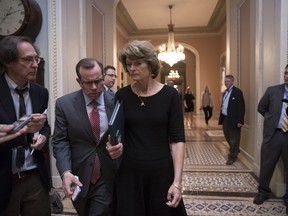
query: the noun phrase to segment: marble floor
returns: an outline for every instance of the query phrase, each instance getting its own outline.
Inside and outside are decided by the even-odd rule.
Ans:
[[[183,175],[183,195],[186,211],[189,216],[212,215],[210,216],[223,215],[233,216],[236,215],[248,216],[257,215],[286,215],[286,208],[281,198],[273,197],[260,206],[253,204],[253,198],[257,192],[257,178],[249,167],[250,166],[239,159],[231,166],[226,165],[228,146],[224,138],[221,128],[217,123],[217,118],[212,118],[209,122],[209,129],[207,129],[204,121],[203,116],[195,116],[193,126],[185,122],[186,148]],[[56,215],[77,215],[69,199],[63,199],[64,212]],[[57,189],[62,197],[64,196],[61,189]]]

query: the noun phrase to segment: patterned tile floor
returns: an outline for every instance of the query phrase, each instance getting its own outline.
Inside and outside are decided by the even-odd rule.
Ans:
[[[239,159],[231,166],[226,165],[228,146],[225,140],[220,126],[217,125],[217,119],[211,119],[209,123],[209,130],[206,130],[206,126],[204,122],[203,116],[195,116],[193,127],[185,123],[186,145],[186,152],[184,164],[183,181],[183,188],[184,186],[183,196],[186,209],[189,216],[211,215],[212,216],[225,215],[232,216],[237,215],[248,216],[257,215],[270,216],[275,215],[279,216],[286,215],[286,208],[281,199],[273,197],[260,206],[253,204],[253,198],[257,191],[257,179],[250,169]],[[69,199],[63,200],[64,208],[63,216],[73,216],[77,215]],[[65,196],[60,189],[58,190],[62,197]]]

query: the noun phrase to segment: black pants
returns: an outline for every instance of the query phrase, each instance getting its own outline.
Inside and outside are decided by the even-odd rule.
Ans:
[[[212,107],[208,106],[207,107],[203,107],[203,109],[205,116],[205,120],[207,126],[208,124],[209,119],[212,117]]]
[[[113,199],[112,194],[113,193],[108,190],[105,182],[103,177],[102,175],[95,185],[90,184],[89,190],[87,196],[84,198],[80,196],[78,196],[76,200],[73,203],[74,206],[79,216],[108,216],[112,215],[112,203]]]
[[[228,120],[227,117],[224,117],[223,122],[223,130],[225,138],[229,145],[229,153],[228,158],[234,160],[237,158],[239,152],[240,152],[239,148],[240,142],[241,132],[241,128],[236,128],[230,129],[228,124]]]
[[[51,214],[49,198],[49,193],[47,189],[43,186],[40,175],[36,169],[34,172],[31,172],[26,176],[22,178],[18,178],[17,174],[13,174],[12,187],[12,192],[9,204],[4,212],[3,216],[17,216],[21,215],[25,216],[29,215],[30,216],[50,216]]]

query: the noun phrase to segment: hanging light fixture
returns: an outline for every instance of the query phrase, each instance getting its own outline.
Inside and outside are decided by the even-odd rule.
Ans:
[[[169,29],[168,38],[168,43],[166,47],[166,44],[161,44],[163,45],[159,46],[159,50],[158,59],[165,62],[170,65],[171,68],[177,62],[185,59],[184,48],[180,43],[178,47],[175,46],[173,27],[174,27],[174,24],[172,24],[172,5],[169,5],[170,13],[170,24],[168,24]]]
[[[179,72],[178,74],[178,70],[173,71],[175,70],[170,70],[168,77],[170,79],[179,79],[180,77]]]

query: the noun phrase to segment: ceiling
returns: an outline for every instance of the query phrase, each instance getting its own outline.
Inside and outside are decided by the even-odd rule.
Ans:
[[[140,35],[160,35],[167,34],[168,30],[168,25],[170,22],[170,12],[169,5],[173,5],[172,12],[172,24],[174,24],[174,34],[218,34],[225,28],[226,20],[226,0],[120,0],[117,6],[117,23],[121,30],[123,32],[129,37],[136,37]]]

